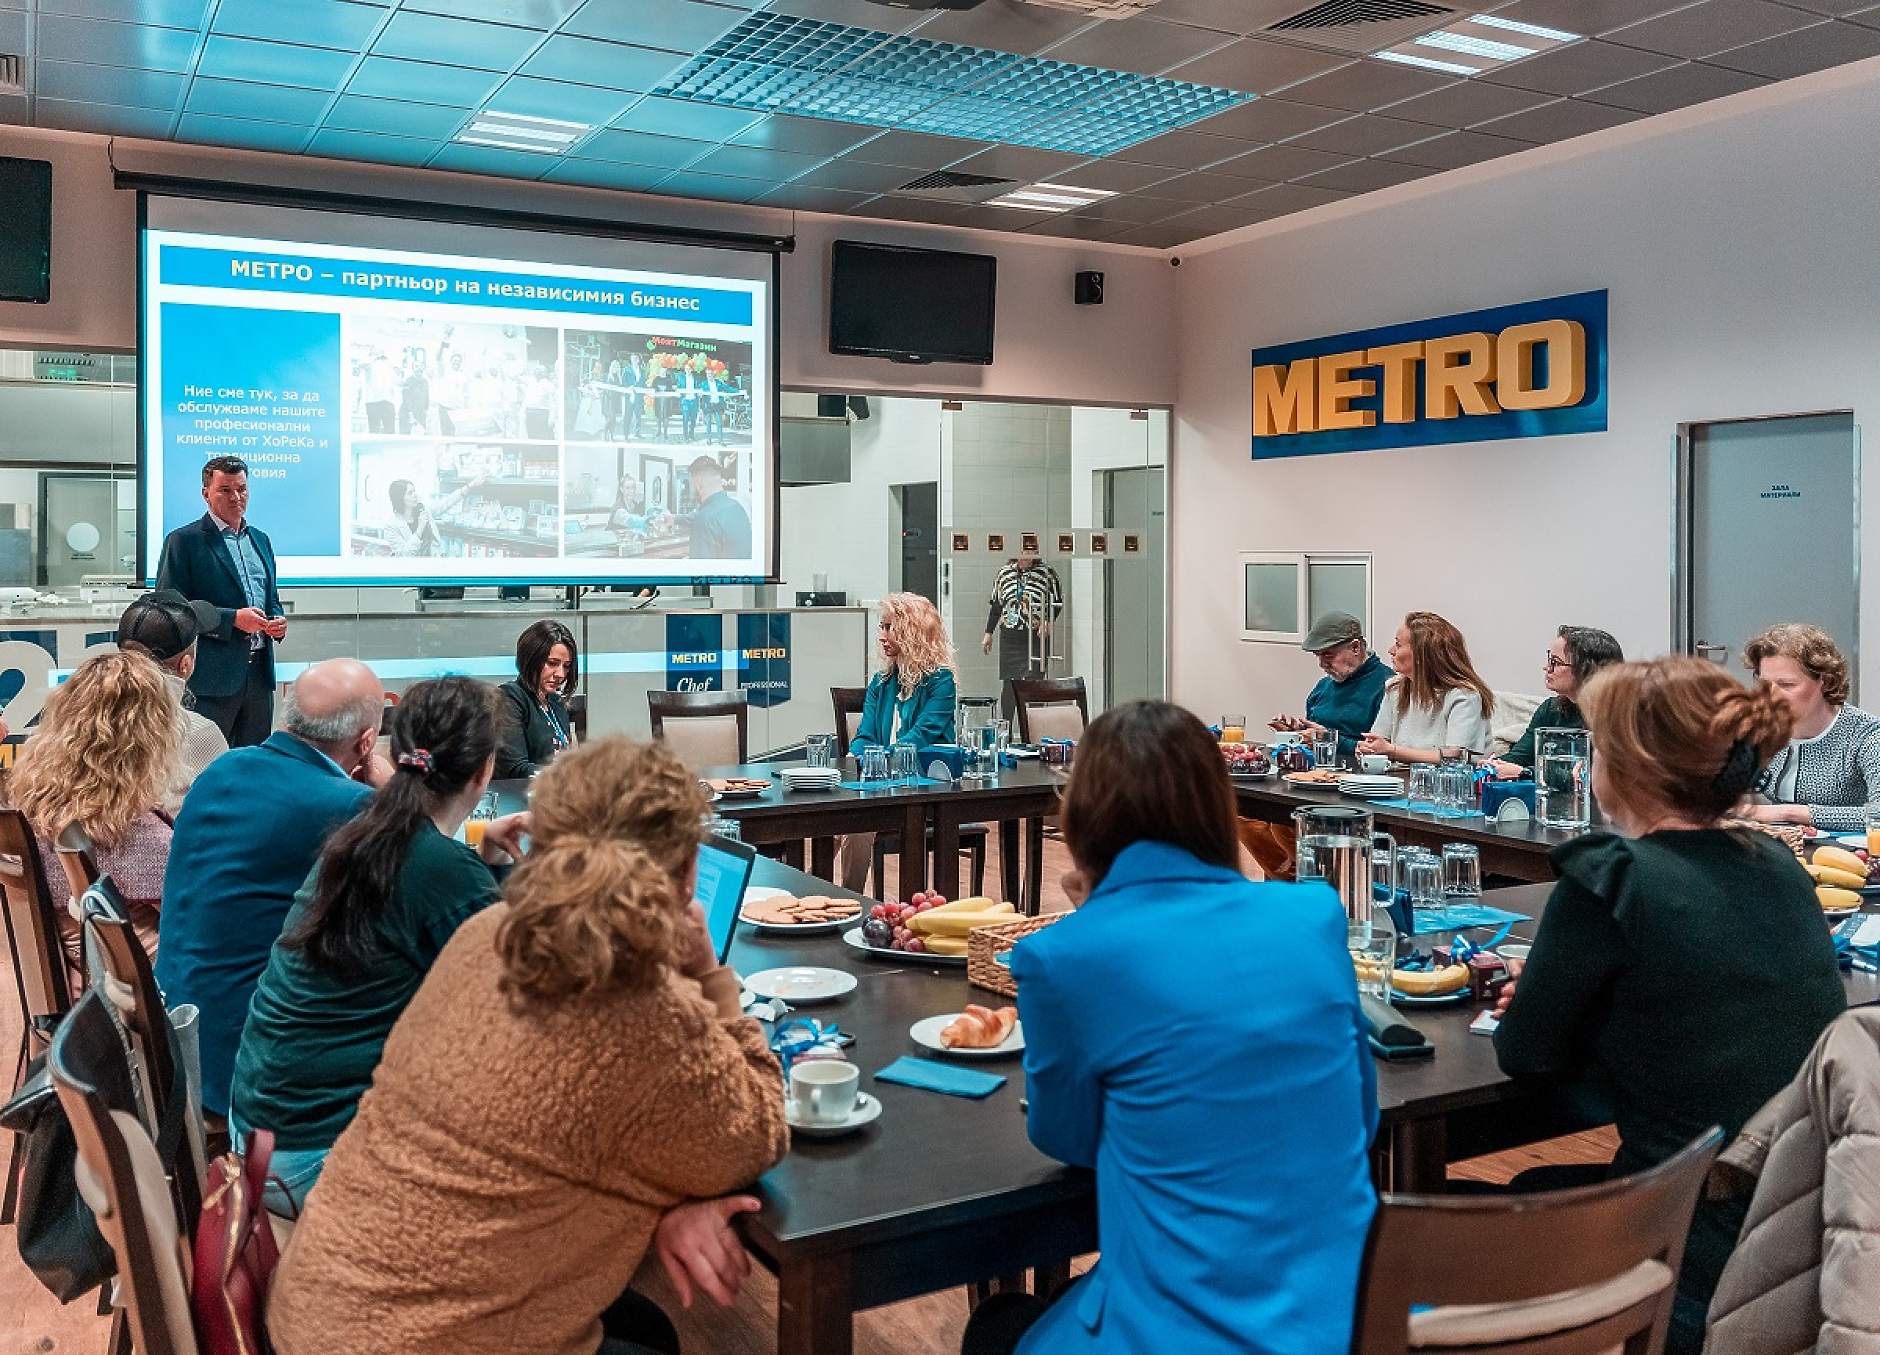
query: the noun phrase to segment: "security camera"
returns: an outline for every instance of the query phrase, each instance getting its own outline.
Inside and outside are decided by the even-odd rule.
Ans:
[[[1171,267],[1177,267],[1181,266],[1182,260],[1179,256],[1171,256],[1169,262]]]

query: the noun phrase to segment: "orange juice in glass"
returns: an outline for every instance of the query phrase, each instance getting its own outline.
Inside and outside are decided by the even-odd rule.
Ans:
[[[464,842],[473,849],[480,846],[488,820],[480,818],[469,818],[463,825]]]
[[[1245,715],[1228,714],[1221,717],[1221,742],[1236,744],[1245,742]]]
[[[1871,812],[1866,815],[1865,825],[1867,849],[1870,855],[1880,854],[1880,813]]]

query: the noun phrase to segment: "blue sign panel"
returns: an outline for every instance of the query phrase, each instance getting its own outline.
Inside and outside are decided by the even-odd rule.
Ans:
[[[674,612],[666,616],[666,689],[672,691],[702,692],[723,690],[723,618],[721,614],[693,614]]]
[[[791,700],[791,615],[787,612],[764,613],[742,613],[737,616],[738,655],[742,673],[739,684],[746,692],[750,706],[769,709]]]
[[[1604,431],[1607,425],[1607,291],[1599,290],[1253,350],[1253,459],[1376,449]]]

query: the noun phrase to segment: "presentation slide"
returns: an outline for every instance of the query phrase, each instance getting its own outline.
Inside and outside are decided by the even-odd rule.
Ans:
[[[249,466],[249,520],[270,537],[283,585],[758,581],[773,573],[775,549],[773,290],[769,255],[340,214],[150,198],[142,244],[145,578],[154,580],[165,534],[204,515],[200,472],[208,459],[233,454]]]

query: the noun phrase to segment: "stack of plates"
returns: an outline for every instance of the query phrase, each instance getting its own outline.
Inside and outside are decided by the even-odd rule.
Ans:
[[[838,769],[831,767],[818,768],[792,767],[783,770],[780,775],[787,789],[795,790],[833,790],[839,785],[840,775]]]
[[[1353,773],[1343,775],[1338,779],[1338,789],[1343,793],[1354,797],[1383,799],[1401,797],[1404,793],[1404,783],[1401,778],[1385,775],[1375,775]]]

